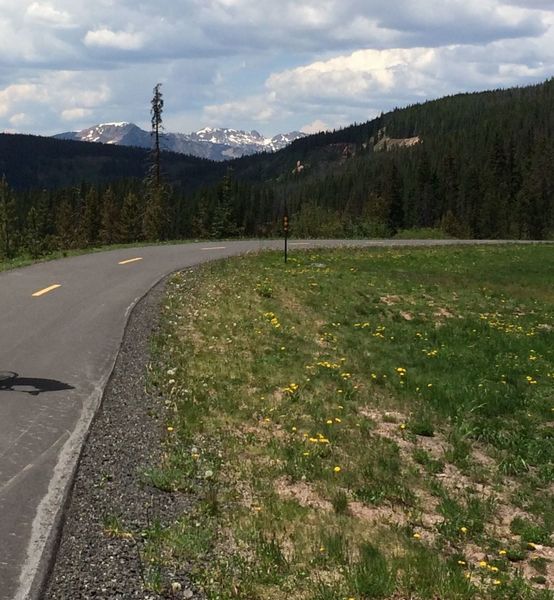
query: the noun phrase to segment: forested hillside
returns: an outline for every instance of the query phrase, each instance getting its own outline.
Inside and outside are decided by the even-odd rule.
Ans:
[[[246,157],[222,164],[168,153],[162,156],[164,187],[154,191],[143,183],[148,164],[148,152],[136,149],[32,137],[0,135],[0,173],[7,175],[0,188],[0,256],[25,251],[37,255],[55,248],[81,247],[94,244],[175,238],[276,235],[279,231],[284,209],[288,204],[292,233],[301,236],[388,236],[422,227],[456,237],[541,239],[554,237],[554,79],[541,84],[524,88],[458,95],[396,110],[362,124],[298,140],[280,152]]]

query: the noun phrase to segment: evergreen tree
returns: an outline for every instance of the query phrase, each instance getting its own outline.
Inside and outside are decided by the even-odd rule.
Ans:
[[[102,199],[102,206],[100,236],[101,242],[105,244],[113,244],[119,241],[118,235],[119,223],[119,210],[114,193],[110,186],[105,192]]]
[[[145,240],[150,241],[158,241],[165,238],[167,221],[166,206],[166,191],[163,186],[154,184],[148,187],[146,191],[146,200],[142,223],[142,235]]]
[[[136,242],[141,238],[142,232],[142,226],[143,216],[138,196],[134,192],[129,191],[124,199],[121,211],[119,229],[119,236],[121,241],[125,243]]]
[[[91,246],[98,242],[101,223],[101,210],[98,190],[92,186],[85,194],[83,212],[81,220],[81,238],[85,246]]]
[[[15,200],[4,175],[0,181],[0,256],[7,258],[12,258],[16,252],[16,228],[17,224]]]
[[[32,258],[37,258],[44,254],[48,249],[47,236],[47,228],[46,215],[40,204],[36,207],[32,206],[27,214],[25,233],[25,246]]]
[[[71,201],[66,195],[59,203],[56,212],[56,236],[59,249],[66,250],[72,248],[76,236],[75,221],[75,217]]]

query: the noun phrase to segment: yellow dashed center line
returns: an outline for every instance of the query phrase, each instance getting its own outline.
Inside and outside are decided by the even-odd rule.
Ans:
[[[205,251],[214,250],[219,250],[226,249],[226,247],[206,247],[201,249]]]
[[[44,295],[56,289],[61,287],[61,284],[55,284],[48,287],[38,291],[32,294],[33,297],[39,297]]]
[[[124,265],[136,262],[143,260],[143,258],[139,257],[135,258],[122,261],[117,264],[121,265]]]

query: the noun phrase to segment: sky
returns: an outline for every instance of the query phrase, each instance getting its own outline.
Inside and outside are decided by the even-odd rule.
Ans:
[[[208,126],[260,131],[267,136],[299,129],[308,133],[365,121],[394,108],[455,93],[538,83],[554,75],[554,0],[280,0],[0,0],[0,131],[46,135],[84,128],[98,123],[129,121],[148,129],[153,86],[161,82],[165,104],[163,118],[166,131],[187,133]]]

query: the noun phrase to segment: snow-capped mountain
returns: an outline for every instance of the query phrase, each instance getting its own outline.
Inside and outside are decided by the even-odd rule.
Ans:
[[[297,131],[286,134],[280,134],[268,139],[256,131],[247,132],[239,130],[207,127],[191,134],[171,133],[163,133],[161,137],[161,148],[171,151],[221,161],[265,151],[273,152],[283,148],[295,140],[307,135]],[[121,122],[100,124],[77,132],[67,132],[55,135],[55,138],[150,148],[152,143],[150,132],[141,129],[133,123]]]

